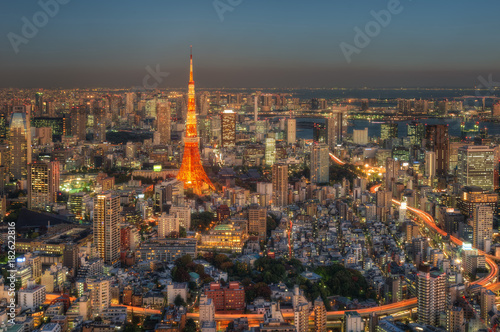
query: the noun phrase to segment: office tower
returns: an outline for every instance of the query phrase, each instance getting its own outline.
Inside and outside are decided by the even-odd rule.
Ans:
[[[431,179],[435,177],[436,175],[436,153],[432,151],[426,151],[425,154],[425,176]]]
[[[200,295],[199,314],[199,318],[200,326],[205,322],[213,322],[215,319],[215,308],[213,300],[204,295],[202,295],[201,297]]]
[[[331,116],[326,118],[327,136],[327,143],[330,149],[334,149],[337,145],[342,143],[343,135],[346,128],[344,128],[346,120],[346,114],[341,111],[332,111]]]
[[[417,145],[421,146],[422,142],[425,137],[425,128],[424,124],[417,122],[413,121],[407,125],[407,135],[410,141],[411,145]]]
[[[342,332],[360,332],[364,331],[364,324],[362,319],[360,315],[357,311],[346,311],[344,315],[343,321]]]
[[[283,207],[288,205],[288,165],[282,162],[273,164],[272,173],[273,195],[273,205],[279,207]]]
[[[381,124],[381,134],[380,139],[382,140],[386,140],[399,137],[398,136],[398,123],[385,123]]]
[[[480,187],[485,190],[494,190],[494,171],[499,163],[495,159],[495,154],[494,149],[484,146],[464,146],[458,149],[457,178],[458,183],[463,186],[475,186]]]
[[[421,265],[419,269],[420,270],[417,276],[417,297],[418,319],[418,323],[439,326],[439,317],[440,313],[444,312],[446,308],[446,275],[447,274],[435,271],[430,271],[430,266],[425,266]]]
[[[454,306],[447,310],[447,322],[446,331],[455,332],[465,332],[465,328],[464,311],[462,307]]]
[[[165,101],[161,101],[156,104],[157,124],[157,130],[160,134],[160,144],[165,145],[170,143],[171,135],[171,113],[170,104]]]
[[[297,332],[308,332],[309,330],[309,306],[307,302],[299,302],[301,303],[297,303],[294,307],[294,324],[296,329],[294,330]]]
[[[368,144],[369,140],[368,139],[368,128],[365,128],[361,130],[354,129],[353,132],[353,141],[355,144],[364,145]]]
[[[481,309],[480,314],[482,319],[489,324],[488,320],[490,312],[495,310],[496,306],[495,302],[496,297],[495,293],[490,290],[483,287],[481,290]]]
[[[190,77],[188,89],[188,105],[186,125],[186,134],[184,138],[184,153],[181,167],[177,176],[178,180],[184,183],[185,189],[193,189],[194,193],[200,194],[209,189],[215,190],[214,186],[206,174],[202,164],[199,149],[199,138],[197,135],[197,124],[195,98],[195,85],[193,77],[193,68],[192,53],[191,51],[190,60]]]
[[[94,122],[93,123],[94,141],[101,142],[101,143],[106,141],[106,112],[104,108],[95,108],[93,111],[93,118]]]
[[[427,149],[436,153],[436,173],[438,177],[443,177],[447,175],[449,167],[449,146],[448,125],[426,125],[426,145]]]
[[[296,119],[288,118],[286,120],[286,136],[287,144],[295,144],[296,142]]]
[[[248,233],[252,235],[258,235],[261,241],[265,241],[267,237],[267,209],[256,204],[251,204],[248,210]]]
[[[329,151],[328,145],[322,143],[318,144],[314,142],[311,148],[311,158],[310,179],[312,183],[321,184],[329,183],[329,166],[330,162]]]
[[[31,144],[31,133],[29,119],[29,115],[25,109],[26,108],[20,108],[13,113],[11,118],[9,130],[10,154],[10,173],[13,178],[18,179],[26,179],[27,175],[27,164],[31,162],[31,155],[32,151]]]
[[[221,114],[221,144],[223,148],[235,147],[236,143],[236,113],[231,110],[224,110]]]
[[[59,168],[59,164],[56,160],[55,162],[36,162],[28,164],[28,208],[30,209],[45,210],[49,204],[56,202],[57,194],[59,187],[59,179],[60,173]]]
[[[158,219],[158,239],[163,239],[167,237],[172,233],[174,232],[178,234],[179,232],[179,220],[178,216],[174,213],[170,213],[168,214],[164,212]]]
[[[481,250],[489,251],[489,243],[491,242],[493,229],[493,211],[491,206],[485,205],[480,205],[475,208],[473,216],[473,246]]]
[[[327,313],[326,310],[325,306],[321,297],[318,297],[314,302],[314,331],[321,332],[326,332]]]
[[[85,213],[83,199],[85,194],[84,192],[80,192],[78,193],[70,194],[68,200],[68,209],[69,209],[71,213],[75,215],[75,219],[80,220],[84,219],[85,217]]]
[[[271,166],[275,163],[276,159],[276,142],[275,138],[269,137],[265,139],[265,162],[266,166]]]
[[[71,135],[75,137],[79,140],[85,140],[86,138],[87,111],[85,106],[79,106],[77,107],[73,107],[70,112],[71,124]]]
[[[119,196],[115,196],[110,193],[105,193],[103,194],[98,194],[94,199],[94,211],[93,228],[94,244],[97,249],[97,252],[100,258],[104,260],[105,264],[113,266],[117,265],[119,261],[120,249],[120,230],[119,226],[120,206]]]
[[[444,214],[443,215],[444,230],[448,233],[453,235],[457,235],[458,234],[459,226],[461,223],[465,223],[466,219],[464,215],[458,210],[456,210],[452,208],[448,208]]]

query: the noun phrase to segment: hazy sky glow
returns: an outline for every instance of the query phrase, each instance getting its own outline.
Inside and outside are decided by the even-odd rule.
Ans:
[[[492,74],[500,82],[500,39],[499,0],[462,1],[400,0],[401,12],[391,19],[359,54],[354,54],[348,64],[339,45],[343,42],[354,45],[355,27],[365,28],[366,23],[375,20],[369,12],[387,9],[389,1],[369,0],[346,1],[336,0],[244,0],[231,11],[225,12],[222,23],[211,0],[72,0],[59,8],[59,12],[26,43],[19,45],[19,53],[15,53],[7,35],[12,32],[22,36],[23,16],[32,21],[33,15],[41,10],[38,1],[0,1],[0,55],[0,87],[122,87],[139,86],[147,73],[144,67],[160,65],[161,70],[171,74],[158,87],[184,87],[187,83],[189,44],[194,45],[195,79],[198,87],[349,87],[449,86],[472,87],[478,83],[477,77]]]

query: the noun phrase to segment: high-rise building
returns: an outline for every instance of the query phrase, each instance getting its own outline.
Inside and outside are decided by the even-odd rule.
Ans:
[[[419,270],[420,270],[417,276],[417,297],[418,319],[418,323],[422,324],[426,324],[434,326],[438,326],[440,313],[445,312],[446,306],[446,273],[443,273],[435,271],[430,271],[430,266],[425,266],[421,265]]]
[[[436,174],[439,178],[447,175],[449,167],[449,144],[448,125],[426,125],[426,141],[427,149],[436,153]],[[415,144],[419,144],[418,142]]]
[[[343,136],[345,132],[346,128],[346,121],[347,121],[345,112],[338,110],[336,110],[331,113],[330,117],[326,117],[327,137],[327,143],[331,149],[335,149],[336,145],[342,143]]]
[[[411,146],[412,145],[422,145],[422,142],[425,137],[425,128],[424,124],[417,122],[413,121],[407,125],[407,135],[410,141]]]
[[[496,309],[496,306],[495,301],[496,297],[495,293],[488,289],[482,287],[481,292],[481,318],[486,322],[488,321],[489,315],[490,312]]]
[[[273,165],[272,173],[273,195],[273,205],[279,207],[283,207],[288,205],[288,164],[279,162]]]
[[[87,113],[87,110],[85,106],[79,106],[77,107],[73,107],[70,112],[71,124],[71,134],[79,140],[85,140],[86,138]]]
[[[120,200],[119,196],[115,196],[110,193],[105,193],[99,194],[94,198],[94,211],[93,228],[94,244],[97,249],[97,252],[100,258],[104,259],[105,264],[113,266],[117,265],[119,261],[120,251],[120,232],[119,219],[120,213],[119,209],[120,205]]]
[[[129,114],[132,114],[134,111],[134,103],[135,95],[133,92],[129,92],[125,94],[125,104],[126,108],[125,109],[126,113],[124,114],[121,115],[125,117]]]
[[[275,163],[276,159],[276,142],[275,138],[271,137],[267,137],[265,141],[265,160],[266,166],[271,166]]]
[[[473,246],[481,250],[489,251],[489,243],[491,242],[493,230],[493,211],[491,206],[485,205],[480,205],[475,208],[473,216]]]
[[[425,154],[425,176],[432,179],[436,176],[436,153],[432,151],[426,151]]]
[[[484,205],[491,206],[495,214],[497,210],[498,195],[496,193],[492,193],[485,191],[480,187],[476,187],[466,186],[461,189],[461,193],[457,199],[457,207],[461,213],[470,218],[472,218],[477,206]]]
[[[191,51],[190,60],[190,77],[188,89],[188,101],[186,127],[186,134],[184,138],[184,150],[182,164],[177,177],[179,181],[183,182],[186,189],[192,189],[195,193],[200,194],[210,189],[215,190],[214,186],[208,177],[202,165],[199,149],[199,138],[197,132],[197,123],[195,99],[195,85],[193,77],[193,66],[192,53]]]
[[[297,332],[308,332],[309,330],[309,304],[306,302],[301,302],[294,306],[294,324],[296,329],[294,330]]]
[[[190,207],[186,206],[171,206],[169,212],[171,214],[175,214],[179,220],[179,226],[184,228],[185,230],[189,230],[191,225],[191,211]]]
[[[364,145],[368,144],[369,140],[368,139],[368,128],[358,130],[356,129],[353,130],[353,141],[355,144]]]
[[[162,101],[157,103],[156,107],[157,121],[157,129],[160,135],[160,144],[165,145],[170,143],[171,135],[171,113],[170,104],[166,101]]]
[[[326,310],[325,306],[321,297],[318,297],[314,302],[314,331],[321,332],[326,332],[327,313]]]
[[[398,123],[385,123],[381,124],[381,134],[380,139],[382,140],[386,140],[399,137],[398,136]]]
[[[296,119],[288,118],[286,120],[286,136],[287,144],[295,144],[296,142]]]
[[[40,162],[30,163],[28,166],[28,208],[30,209],[45,210],[48,204],[56,202],[56,198],[59,187],[59,178],[60,174],[58,161],[52,162]]]
[[[234,147],[236,144],[236,113],[231,110],[224,110],[221,114],[221,144],[223,148],[228,147]]]
[[[27,164],[31,162],[31,133],[29,119],[29,111],[23,107],[15,110],[11,118],[9,130],[10,152],[10,173],[13,178],[18,179],[27,179]]]
[[[265,241],[267,233],[267,208],[260,206],[256,204],[252,204],[248,210],[248,233],[258,235],[260,240]]]
[[[101,143],[106,141],[106,112],[104,108],[98,107],[93,110],[93,123],[94,141],[101,142]]]
[[[398,177],[399,169],[399,162],[395,160],[392,158],[387,158],[386,161],[385,185],[386,190],[392,192],[393,184],[397,181]]]
[[[495,159],[495,154],[494,149],[484,146],[464,146],[458,149],[457,178],[458,183],[463,186],[478,186],[485,190],[494,190],[494,171],[499,163]]]
[[[330,165],[329,148],[327,144],[321,143],[320,144],[314,143],[311,147],[311,158],[310,179],[312,183],[320,184],[318,183],[324,184],[329,182],[329,163]]]
[[[86,278],[85,283],[87,288],[90,293],[92,313],[94,317],[104,314],[102,313],[109,308],[111,304],[111,290],[110,279],[106,278]]]
[[[462,307],[454,306],[447,310],[447,322],[446,331],[455,332],[465,332],[465,328],[464,311]]]

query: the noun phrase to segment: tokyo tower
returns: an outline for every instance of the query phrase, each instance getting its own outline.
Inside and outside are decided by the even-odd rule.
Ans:
[[[185,188],[192,188],[195,194],[200,194],[209,189],[215,190],[214,186],[208,177],[202,165],[199,150],[199,138],[197,135],[197,122],[195,102],[195,84],[193,78],[193,70],[192,49],[191,47],[190,64],[190,77],[188,89],[188,105],[186,127],[186,134],[184,138],[184,153],[181,167],[177,176],[178,180],[183,182]]]

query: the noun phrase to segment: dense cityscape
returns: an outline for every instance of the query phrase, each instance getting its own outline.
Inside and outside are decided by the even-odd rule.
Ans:
[[[209,46],[170,50],[182,56],[182,87],[164,87],[164,81],[179,77],[148,65],[142,85],[117,87],[40,86],[0,84],[0,332],[411,332],[453,332],[500,331],[499,229],[500,145],[500,83],[479,75],[479,83],[469,88],[451,87],[363,87],[361,75],[358,87],[306,87],[287,87],[262,81],[262,88],[246,87],[244,74],[234,86],[213,87],[196,83],[209,81],[207,65],[198,67]],[[6,33],[17,59],[37,55],[42,63],[58,52],[38,49],[35,38],[49,24],[58,24],[58,12],[74,4],[61,0],[41,0],[32,21],[23,16],[21,34]],[[339,46],[348,66],[395,18],[406,13],[399,1],[390,0],[385,9],[370,12],[371,19],[361,31],[356,25],[354,43],[341,42]],[[244,2],[215,0],[213,6],[220,24],[237,16]],[[44,78],[55,81],[64,70],[46,66],[55,73]],[[22,75],[37,66],[22,68],[11,64]],[[92,57],[93,49],[83,49],[77,51]]]

